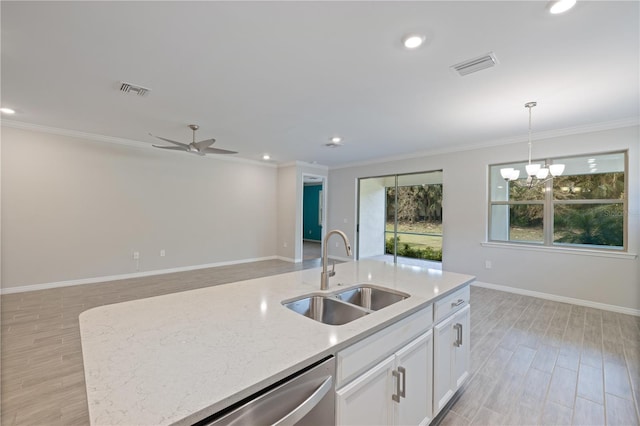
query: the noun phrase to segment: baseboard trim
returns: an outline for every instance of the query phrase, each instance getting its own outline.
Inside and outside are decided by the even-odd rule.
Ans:
[[[546,293],[533,291],[507,286],[499,285],[476,281],[474,281],[471,285],[490,289],[508,292],[516,294],[535,297],[543,299],[572,304],[620,313],[636,316],[640,316],[640,310],[621,306],[613,305],[586,300],[562,296]]]
[[[54,282],[30,285],[23,286],[9,287],[0,289],[0,295],[25,292],[50,289],[78,285],[93,284],[111,281],[136,278],[180,272],[223,266],[270,260],[283,260],[288,261],[288,259],[277,256],[270,256],[266,257],[246,259],[230,261],[219,262],[181,267],[132,273],[98,277]]]
[[[278,260],[289,262],[292,263],[296,263],[296,261],[295,259],[281,256],[276,256],[274,257]]]

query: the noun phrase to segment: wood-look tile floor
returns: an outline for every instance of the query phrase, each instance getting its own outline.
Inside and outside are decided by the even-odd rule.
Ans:
[[[471,377],[456,396],[448,411],[437,419],[441,425],[639,425],[638,411],[640,400],[640,318],[616,313],[471,286]]]
[[[476,287],[471,288],[471,376],[448,410],[437,419],[442,425],[493,424],[523,425],[527,424],[638,425],[640,373],[640,318]],[[317,260],[295,264],[279,261],[267,261],[104,283],[5,295],[0,297],[1,353],[1,396],[0,421],[2,425],[85,425],[89,424],[78,320],[78,315],[83,311],[97,306],[271,275],[318,266]]]

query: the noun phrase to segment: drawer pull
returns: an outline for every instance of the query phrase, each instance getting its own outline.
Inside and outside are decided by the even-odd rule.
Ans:
[[[466,302],[465,301],[464,299],[458,299],[456,302],[452,302],[451,305],[452,307],[456,307],[461,305]]]

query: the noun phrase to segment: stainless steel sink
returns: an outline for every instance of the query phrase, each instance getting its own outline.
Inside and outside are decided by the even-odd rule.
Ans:
[[[384,289],[368,285],[364,285],[345,290],[335,294],[338,299],[370,310],[376,311],[392,304],[396,303],[409,297],[408,294],[388,289]]]
[[[289,302],[283,303],[285,307],[314,320],[331,325],[341,325],[359,318],[368,314],[368,311],[340,301],[330,295],[314,295],[296,299]]]
[[[410,297],[408,294],[393,290],[368,285],[360,285],[328,294],[308,294],[295,299],[281,302],[285,307],[314,320],[328,325],[342,325]]]

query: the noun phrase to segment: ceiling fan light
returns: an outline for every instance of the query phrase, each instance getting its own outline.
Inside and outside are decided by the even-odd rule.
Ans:
[[[560,14],[565,12],[572,8],[576,4],[576,0],[556,0],[551,2],[549,9],[550,14]]]
[[[555,177],[558,176],[562,175],[563,171],[564,173],[565,165],[563,164],[553,164],[549,166],[549,168],[550,174]]]
[[[536,176],[541,167],[541,165],[539,164],[529,164],[525,166],[528,177],[529,176]]]

